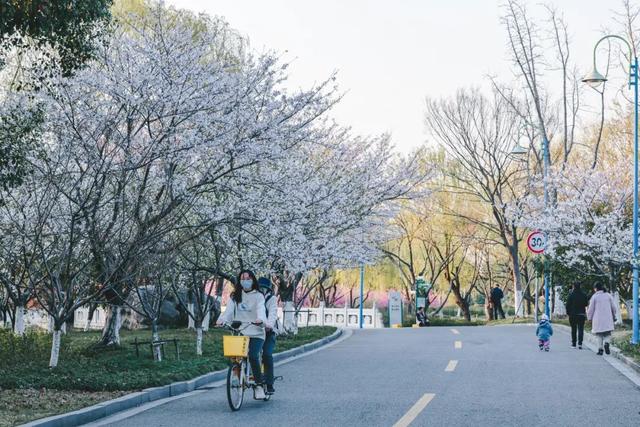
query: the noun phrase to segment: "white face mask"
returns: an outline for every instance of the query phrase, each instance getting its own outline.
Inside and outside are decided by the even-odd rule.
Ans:
[[[253,286],[253,281],[249,279],[250,280],[241,280],[240,283],[242,287],[245,291],[250,291]]]

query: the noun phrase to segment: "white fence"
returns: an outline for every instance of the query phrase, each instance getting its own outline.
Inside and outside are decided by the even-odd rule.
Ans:
[[[322,306],[315,308],[302,308],[297,315],[297,323],[298,327],[314,326],[330,326],[348,328],[359,328],[359,308],[350,308],[346,307],[340,308],[327,308]],[[371,329],[384,327],[382,314],[379,312],[374,304],[374,308],[363,308],[363,328]],[[281,325],[285,324],[284,320],[290,316],[295,315],[295,311],[284,311],[282,307],[278,307],[278,317]],[[226,307],[222,306],[222,313]]]
[[[93,314],[93,318],[88,328],[86,329],[93,330],[102,330],[104,327],[106,319],[106,311],[102,307],[98,307]],[[85,329],[88,321],[89,309],[88,307],[80,307],[75,311],[74,316],[74,328],[81,329]]]
[[[299,327],[310,326],[331,326],[349,328],[358,328],[360,312],[359,308],[327,308],[322,306],[317,308],[302,308],[297,315],[297,323]],[[369,309],[363,308],[363,328],[371,329],[384,327],[382,315],[375,306]],[[278,316],[280,320],[284,325],[284,316],[290,316],[295,314],[290,312],[283,313],[282,308],[278,308]]]
[[[299,327],[312,326],[331,326],[349,328],[359,328],[359,308],[327,308],[322,306],[315,308],[302,308],[297,315],[297,323]],[[384,327],[382,315],[375,306],[372,308],[363,308],[363,328],[371,329]],[[81,329],[85,329],[88,318],[88,307],[82,307],[76,310],[74,318],[74,328]],[[94,330],[103,328],[105,324],[106,312],[99,306],[95,312],[91,323],[88,329]],[[296,314],[290,311],[284,312],[282,307],[278,307],[278,314],[281,324],[284,324],[284,316],[285,318]],[[223,312],[225,307],[221,307]]]

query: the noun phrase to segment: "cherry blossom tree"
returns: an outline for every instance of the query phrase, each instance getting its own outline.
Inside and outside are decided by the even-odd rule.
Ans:
[[[632,237],[630,208],[632,191],[631,182],[627,168],[614,164],[606,169],[600,170],[575,166],[567,166],[563,169],[553,169],[548,182],[558,196],[553,206],[545,209],[540,187],[535,187],[533,192],[518,203],[510,207],[511,213],[519,225],[527,228],[544,230],[549,242],[545,253],[562,264],[607,279],[614,293],[618,285],[628,282],[623,275],[632,260]],[[629,291],[623,286],[620,290],[625,294]]]

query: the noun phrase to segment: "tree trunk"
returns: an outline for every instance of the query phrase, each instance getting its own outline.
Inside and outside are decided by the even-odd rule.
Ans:
[[[493,314],[490,299],[488,296],[485,296],[485,302],[484,306],[485,316],[486,320],[489,321],[493,320]]]
[[[25,326],[25,321],[24,317],[25,313],[25,307],[19,304],[16,308],[15,320],[14,333],[19,336],[23,336],[25,332],[26,327]]]
[[[107,316],[101,339],[99,345],[109,346],[120,345],[120,336],[119,334],[122,322],[121,315],[122,307],[117,305],[110,305],[108,308]]]
[[[286,333],[291,334],[297,334],[298,330],[297,323],[297,317],[295,314],[295,307],[292,301],[287,301],[284,303],[283,312],[284,319],[283,322],[283,327]]]
[[[510,246],[509,250],[512,266],[514,289],[514,309],[516,317],[522,317],[523,309],[522,305],[520,304],[522,299],[522,288],[521,279],[519,258],[517,242],[515,235],[514,236],[514,243]]]
[[[451,283],[451,287],[455,298],[455,301],[458,307],[458,318],[462,314],[466,321],[470,322],[471,318],[468,301],[461,295],[460,289],[460,285]]]
[[[97,305],[93,305],[89,307],[88,316],[88,318],[86,322],[84,327],[84,331],[87,332],[90,328],[91,323],[93,319],[95,311],[97,310]]]
[[[60,343],[62,331],[56,326],[53,331],[52,343],[49,367],[52,368],[58,367],[57,366],[59,358],[60,347]]]
[[[162,355],[161,346],[159,345],[153,345],[152,343],[154,358],[155,361],[160,362],[162,361]],[[152,323],[152,342],[155,342],[160,340],[157,324],[157,320],[153,320]]]
[[[188,303],[187,307],[188,313],[188,325],[187,330],[192,330],[196,329],[194,319],[193,320],[194,312],[194,304],[192,303]]]
[[[200,325],[196,327],[197,340],[196,338],[196,353],[198,356],[202,356],[203,352],[202,348],[203,338],[203,330],[202,325]]]

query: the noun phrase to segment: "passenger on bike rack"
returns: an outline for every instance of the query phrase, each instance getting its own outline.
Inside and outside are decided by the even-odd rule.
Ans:
[[[265,331],[264,327],[266,320],[265,299],[258,289],[258,283],[255,274],[249,270],[243,270],[239,275],[225,311],[218,320],[217,324],[221,325],[235,321],[239,321],[246,326],[242,331],[242,335],[250,337],[248,358],[256,385],[254,389],[254,399],[265,399],[265,394],[263,386],[263,378],[261,370],[260,355],[265,339]]]
[[[263,348],[263,360],[265,372],[264,372],[266,387],[266,394],[275,394],[274,383],[274,367],[273,354],[276,343],[276,337],[279,329],[278,325],[277,302],[277,297],[273,294],[271,279],[262,276],[258,281],[259,287],[265,298],[266,312],[266,336]]]

